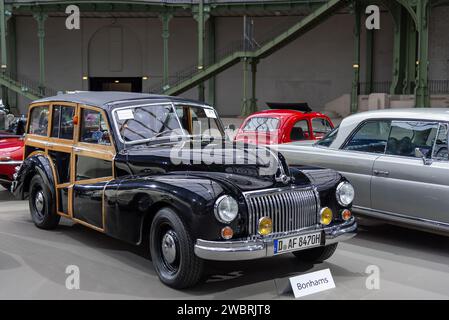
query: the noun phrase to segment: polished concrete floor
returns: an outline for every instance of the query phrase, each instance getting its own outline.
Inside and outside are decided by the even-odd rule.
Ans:
[[[342,243],[334,256],[326,262],[314,266],[298,262],[291,254],[272,259],[231,263],[208,263],[208,279],[193,289],[182,291],[173,290],[160,283],[144,248],[128,245],[81,226],[65,221],[54,231],[45,231],[35,228],[30,218],[27,201],[16,201],[5,191],[0,191],[0,299],[295,299],[287,284],[289,277],[313,271],[329,268],[337,285],[335,289],[309,296],[308,299],[449,299],[449,238],[386,225],[371,221],[364,221],[358,236],[347,243]],[[80,271],[80,290],[68,290],[65,285],[67,276],[65,272],[68,265],[76,265]],[[368,289],[366,285],[368,277],[367,268],[374,265],[380,270],[379,289]]]

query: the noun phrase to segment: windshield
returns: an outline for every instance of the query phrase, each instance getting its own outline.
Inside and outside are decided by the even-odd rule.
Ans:
[[[275,131],[278,129],[279,125],[279,119],[274,118],[270,117],[254,117],[250,119],[249,119],[245,125],[243,129],[243,131],[253,131],[262,132]]]
[[[324,147],[331,147],[329,146],[333,143],[337,136],[339,127],[336,127],[326,135],[319,141],[315,144]]]
[[[121,108],[114,111],[114,117],[117,130],[123,142],[131,144],[134,143],[146,142],[160,138],[167,138],[173,136],[209,136],[222,138],[224,135],[222,128],[215,110],[198,106],[184,105],[175,105],[167,103],[165,104],[156,104],[137,106],[132,106],[125,108]]]

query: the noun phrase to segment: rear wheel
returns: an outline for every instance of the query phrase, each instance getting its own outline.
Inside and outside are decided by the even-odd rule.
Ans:
[[[322,262],[330,258],[335,252],[337,248],[338,243],[336,243],[326,246],[309,249],[301,251],[293,252],[294,255],[299,259],[303,261],[310,262]]]
[[[150,233],[150,248],[153,265],[161,281],[168,286],[179,289],[193,286],[198,283],[202,276],[203,264],[203,260],[197,257],[194,252],[194,242],[189,233],[185,225],[178,215],[171,209],[167,208],[163,208],[155,216],[152,223]]]
[[[31,180],[30,185],[29,202],[29,206],[32,219],[34,223],[38,228],[45,229],[52,229],[56,228],[60,220],[60,216],[56,212],[55,204],[52,198],[51,192],[48,186],[44,182],[40,175],[35,175]]]

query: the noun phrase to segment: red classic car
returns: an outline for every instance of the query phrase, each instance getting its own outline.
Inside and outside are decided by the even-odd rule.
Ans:
[[[13,175],[15,172],[15,167],[19,166],[22,162],[23,158],[23,149],[24,145],[23,136],[22,136],[24,127],[23,124],[26,120],[18,119],[16,123],[7,131],[0,131],[0,185],[9,190],[9,188],[13,179]]]
[[[267,104],[272,107],[277,107],[280,109],[267,110],[254,113],[246,118],[237,133],[234,140],[254,144],[281,144],[295,141],[312,140],[319,140],[327,133],[332,130],[334,126],[330,118],[323,114],[318,112],[312,112],[306,104],[274,104]],[[302,109],[302,111],[292,109]]]

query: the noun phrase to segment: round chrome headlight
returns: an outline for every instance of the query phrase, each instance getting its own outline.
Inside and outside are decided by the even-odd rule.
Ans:
[[[214,209],[217,220],[223,223],[229,223],[233,221],[236,217],[238,213],[238,204],[236,200],[232,197],[227,195],[224,195],[217,199],[215,203]]]
[[[346,207],[350,205],[353,201],[355,196],[355,192],[353,187],[349,182],[345,181],[346,182],[341,182],[337,187],[336,192],[336,196],[338,203],[342,206]]]

